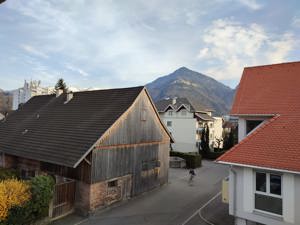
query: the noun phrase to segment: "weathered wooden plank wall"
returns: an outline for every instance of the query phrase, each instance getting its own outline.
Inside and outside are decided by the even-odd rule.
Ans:
[[[167,182],[168,176],[168,171],[169,137],[163,128],[145,92],[143,92],[135,103],[131,108],[110,130],[109,134],[100,141],[92,153],[92,173],[91,175],[92,183],[94,183],[129,174],[132,174],[133,179],[132,190],[132,196],[151,189],[154,187]]]
[[[106,146],[128,144],[133,144],[155,142],[168,141],[169,137],[161,125],[149,100],[145,92],[142,92],[138,99],[135,103],[125,115],[121,117],[115,125],[110,129],[110,133],[102,139],[98,144],[98,146]]]

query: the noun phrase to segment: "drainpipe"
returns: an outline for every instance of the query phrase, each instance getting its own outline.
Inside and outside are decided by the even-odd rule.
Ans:
[[[232,205],[233,212],[233,216],[236,217],[236,171],[234,170],[232,164],[230,167],[230,171],[232,172],[233,176],[232,175],[233,179],[233,202],[232,200],[233,207]]]

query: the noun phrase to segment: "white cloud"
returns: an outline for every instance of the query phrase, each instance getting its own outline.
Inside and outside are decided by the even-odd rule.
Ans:
[[[237,0],[239,3],[244,5],[253,10],[258,10],[262,8],[263,6],[260,2],[259,4],[257,0]]]
[[[244,67],[249,66],[273,63],[278,63],[286,61],[290,52],[293,48],[295,41],[291,34],[287,33],[282,36],[277,37],[274,35],[268,33],[260,26],[256,24],[251,24],[248,26],[243,25],[233,21],[225,19],[226,20],[217,20],[213,22],[211,26],[206,29],[203,36],[204,47],[202,48],[197,56],[200,59],[205,59],[214,62],[212,66],[208,67],[206,71],[209,74],[213,74],[218,79],[238,79],[240,76]]]
[[[191,6],[180,1],[170,1],[167,7],[159,7],[162,2],[154,1],[145,1],[128,3],[109,1],[89,1],[89,5],[81,1],[63,1],[59,4],[52,4],[52,2],[36,0],[27,1],[13,0],[8,2],[8,7],[26,18],[27,22],[21,25],[33,35],[35,45],[23,47],[28,52],[37,56],[55,55],[72,63],[72,68],[65,67],[65,61],[60,62],[50,56],[51,60],[67,69],[78,73],[86,78],[89,74],[102,74],[97,71],[104,71],[108,80],[117,79],[124,85],[124,81],[133,85],[147,83],[160,74],[166,74],[184,65],[189,66],[192,62],[190,52],[194,49],[190,42],[183,42],[186,38],[185,30],[187,23],[195,23],[200,17],[193,14]],[[172,27],[176,22],[176,30]],[[190,1],[196,3],[196,0]]]
[[[259,12],[253,12],[264,7],[260,2],[252,0],[189,0],[188,2],[180,0],[122,1],[76,0],[60,0],[58,4],[53,1],[32,0],[28,1],[18,0],[11,0],[6,2],[0,10],[0,20],[8,14],[14,18],[14,22],[6,21],[0,24],[0,39],[10,44],[0,46],[0,55],[6,53],[5,61],[13,56],[17,57],[14,62],[0,64],[6,66],[6,70],[2,74],[18,72],[22,80],[24,71],[30,75],[34,73],[46,74],[50,81],[52,73],[54,84],[59,76],[63,76],[72,86],[103,86],[107,87],[137,85],[145,84],[161,75],[167,74],[182,66],[190,67],[202,71],[207,68],[206,72],[215,78],[226,79],[225,74],[232,79],[239,78],[244,65],[253,65],[282,60],[286,59],[293,44],[293,37],[288,35],[277,37],[273,34],[268,33],[262,26],[255,24],[246,25],[229,20],[217,20],[211,25],[211,21],[219,16],[223,17],[232,16],[238,20],[254,20]],[[35,64],[22,65],[22,71],[12,70],[11,67],[23,62],[22,58],[16,56],[15,52],[25,54],[40,62]]]
[[[30,45],[25,44],[21,44],[20,47],[27,52],[33,55],[38,56],[44,58],[48,58],[48,55],[44,53],[43,52],[38,50],[34,47]]]
[[[89,75],[87,72],[81,69],[70,64],[66,64],[66,68],[71,71],[73,71],[79,74],[84,77],[88,77]]]
[[[300,16],[294,16],[292,23],[293,26],[297,28],[300,28]]]

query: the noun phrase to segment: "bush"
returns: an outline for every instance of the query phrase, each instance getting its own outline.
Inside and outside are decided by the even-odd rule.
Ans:
[[[9,213],[9,210],[13,208],[14,207],[20,207],[24,206],[24,204],[30,200],[31,195],[30,190],[30,186],[27,182],[14,179],[6,179],[8,180],[1,181],[0,184],[0,220],[4,222],[7,218]]]
[[[49,204],[53,196],[54,185],[55,183],[53,178],[49,176],[39,176],[32,178],[30,182],[29,181],[30,186],[31,198],[27,203],[22,206],[16,206],[10,209],[9,212],[8,217],[5,223],[0,223],[0,225],[10,225],[12,224],[17,225],[30,224],[37,220],[42,218],[48,216]]]
[[[32,211],[35,216],[36,220],[37,219],[44,217],[48,215],[49,208],[49,204],[53,196],[53,193],[55,182],[53,178],[49,176],[37,176],[32,179],[31,184],[32,201],[31,202]]]
[[[0,168],[0,181],[9,179],[18,178],[19,178],[19,174],[17,170],[12,169]]]
[[[202,157],[197,153],[186,153],[171,151],[170,154],[170,156],[174,156],[179,157],[185,159],[186,163],[186,167],[189,168],[196,168],[201,167]]]
[[[225,153],[227,151],[222,150],[224,151],[212,152],[210,151],[206,153],[206,156],[205,154],[204,158],[214,160],[216,159]]]

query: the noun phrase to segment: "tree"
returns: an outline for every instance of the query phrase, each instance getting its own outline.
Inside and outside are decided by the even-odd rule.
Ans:
[[[61,77],[57,82],[55,86],[55,90],[63,90],[65,93],[67,90],[67,86],[65,82]]]
[[[205,155],[210,151],[209,144],[209,128],[207,124],[206,124],[202,131],[201,138],[201,148],[203,155]]]
[[[237,134],[238,128],[236,127],[232,127],[229,133],[226,134],[224,138],[224,147],[223,145],[224,150],[227,150],[233,147],[237,142]]]
[[[220,147],[224,140],[222,139],[224,138],[217,138],[216,136],[215,140],[216,140],[217,151],[220,151]]]

